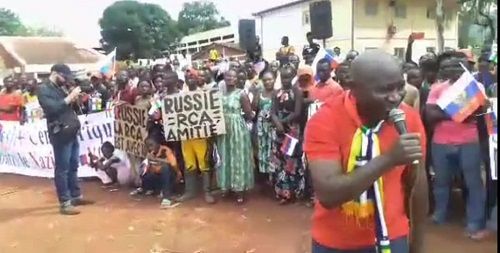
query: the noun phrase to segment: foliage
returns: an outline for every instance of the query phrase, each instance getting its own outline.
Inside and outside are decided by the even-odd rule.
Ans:
[[[54,36],[59,37],[64,34],[60,31],[43,27],[35,27],[25,26],[20,19],[16,14],[9,10],[4,8],[0,8],[0,36]]]
[[[4,8],[0,8],[0,36],[17,36],[24,35],[28,32],[26,28],[22,23],[18,15],[9,10]]]
[[[151,58],[159,55],[172,44],[178,41],[179,37],[175,22],[166,11],[156,4],[142,3],[135,1],[118,1],[106,8],[99,22],[101,28],[102,44],[106,51],[112,51],[116,46],[118,59],[139,58]]]
[[[193,2],[187,2],[183,4],[183,7],[179,14],[178,19],[178,27],[180,32],[185,35],[209,30],[222,27],[229,26],[230,22],[219,16],[219,12],[216,7],[214,3],[210,2],[202,1],[195,1]]]
[[[461,33],[461,40],[460,42],[461,46],[467,46],[472,44],[477,45],[482,48],[489,49],[496,36],[496,28],[495,26],[496,14],[493,10],[497,5],[495,0],[459,0],[461,7],[461,13],[462,21],[460,29]]]
[[[52,37],[59,37],[63,36],[63,33],[60,31],[55,29],[51,29],[43,27],[27,27],[27,35],[30,36]]]

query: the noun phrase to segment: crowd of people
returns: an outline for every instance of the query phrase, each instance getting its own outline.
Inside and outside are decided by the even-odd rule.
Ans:
[[[130,195],[160,195],[162,208],[170,208],[197,195],[200,176],[205,201],[210,204],[215,203],[214,189],[220,189],[222,198],[233,198],[239,205],[246,201],[247,193],[258,183],[271,192],[279,204],[283,205],[298,201],[312,205],[315,193],[307,159],[308,151],[304,152],[302,146],[308,122],[325,101],[347,95],[355,81],[352,75],[352,64],[360,54],[354,50],[342,56],[338,47],[332,53],[342,62],[334,68],[328,59],[320,59],[315,66],[311,66],[319,47],[308,33],[308,43],[302,53],[303,63],[285,36],[274,61],[266,62],[256,50],[246,61],[224,61],[212,59],[192,66],[180,66],[178,62],[155,65],[149,68],[119,70],[112,78],[93,72],[85,80],[72,80],[68,69],[62,65],[53,68],[50,82],[61,83],[61,89],[70,97],[68,101],[79,114],[99,112],[124,103],[150,108],[155,106],[155,101],[174,94],[202,89],[216,89],[221,91],[226,134],[203,139],[197,139],[168,143],[164,137],[160,108],[150,116],[146,143],[148,155],[144,160],[128,156],[108,142],[103,144],[101,154],[91,155],[93,166],[110,178],[108,187],[130,183],[128,170],[137,163],[140,176],[139,186]],[[424,124],[428,142],[426,167],[430,185],[429,198],[433,204],[433,221],[440,225],[447,220],[450,192],[457,178],[462,178],[467,220],[467,232],[471,239],[483,238],[490,207],[496,206],[496,202],[487,205],[487,190],[481,176],[483,169],[489,172],[488,143],[483,107],[461,123],[454,122],[436,103],[441,94],[460,77],[466,67],[484,87],[488,96],[497,97],[496,63],[491,62],[488,55],[481,55],[476,59],[468,50],[447,50],[437,55],[431,52],[421,56],[418,64],[411,60],[413,38],[409,38],[406,59],[400,60],[401,74],[406,82],[399,88],[404,93],[403,102],[416,110]],[[38,80],[21,75],[3,78],[4,86],[0,94],[0,120],[27,122],[34,118],[43,118],[41,108],[48,118],[53,116],[47,93],[37,94]],[[75,203],[70,200],[81,195],[78,188],[77,193],[66,194],[68,186],[58,185],[56,172],[56,186],[64,214],[76,214]],[[178,186],[183,183],[184,189],[181,196],[176,195]],[[489,193],[496,195],[489,184]],[[287,147],[296,140],[292,149]],[[59,164],[56,156],[56,171]],[[381,94],[384,90],[374,90]]]

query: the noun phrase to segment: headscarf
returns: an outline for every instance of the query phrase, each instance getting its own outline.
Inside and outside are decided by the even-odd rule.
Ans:
[[[312,67],[308,65],[303,64],[303,65],[301,64],[298,69],[297,74],[297,79],[298,85],[301,89],[306,90],[307,90],[314,86],[314,76]],[[309,81],[305,86],[301,84],[300,84],[299,80],[302,75],[308,75],[310,76],[310,80]]]

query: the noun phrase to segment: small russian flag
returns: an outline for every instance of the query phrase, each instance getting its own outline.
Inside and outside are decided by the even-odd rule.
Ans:
[[[283,154],[288,156],[292,156],[298,143],[298,139],[288,134],[285,134],[285,137],[281,146],[280,150]]]
[[[116,58],[116,47],[114,50],[107,55],[106,55],[105,59],[102,60],[100,64],[101,67],[99,69],[102,74],[108,77],[109,77],[113,76],[115,72]]]
[[[475,80],[471,73],[467,71],[465,71],[458,80],[449,87],[441,96],[437,101],[437,105],[451,117],[456,122],[462,122],[481,106],[484,105],[487,98],[482,84]]]
[[[85,154],[79,156],[80,164],[81,165],[88,165],[89,163],[89,159],[87,155]]]

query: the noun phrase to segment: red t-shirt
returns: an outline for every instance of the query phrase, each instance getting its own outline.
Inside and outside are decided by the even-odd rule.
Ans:
[[[136,97],[137,97],[137,90],[129,85],[128,87],[123,90],[117,92],[115,95],[114,99],[118,101],[123,101],[128,103],[132,105],[134,105]]]
[[[349,92],[329,99],[315,115],[311,118],[306,127],[304,149],[308,160],[336,160],[341,162],[344,170],[346,170],[352,141],[355,132],[361,123],[355,104],[355,100]],[[339,207],[328,209],[324,208],[320,203],[316,201],[312,227],[312,236],[315,241],[324,246],[337,249],[349,250],[373,246],[375,239],[375,231],[374,222],[359,225],[355,218],[347,217]],[[384,185],[384,210],[390,239],[395,239],[409,234],[409,222],[405,212],[404,203],[404,194],[402,177],[405,166],[400,166],[389,171],[383,175]],[[425,131],[418,112],[409,106],[403,104],[399,107],[405,112],[408,131],[420,133],[422,137],[422,148],[425,149]],[[379,133],[380,149],[382,154],[388,151],[399,136],[394,126],[390,123],[384,123]]]
[[[7,94],[3,93],[4,94],[0,94],[0,104],[2,107],[5,106],[16,106],[17,108],[16,110],[11,113],[0,112],[0,120],[11,121],[20,121],[21,117],[21,107],[24,103],[24,99],[23,98],[20,94],[14,93]]]
[[[329,98],[337,95],[343,93],[343,88],[336,82],[332,79],[331,78],[325,83],[319,82],[319,83],[310,88],[310,89],[309,93],[311,98],[315,100],[319,100],[320,102],[324,102],[329,99]]]

